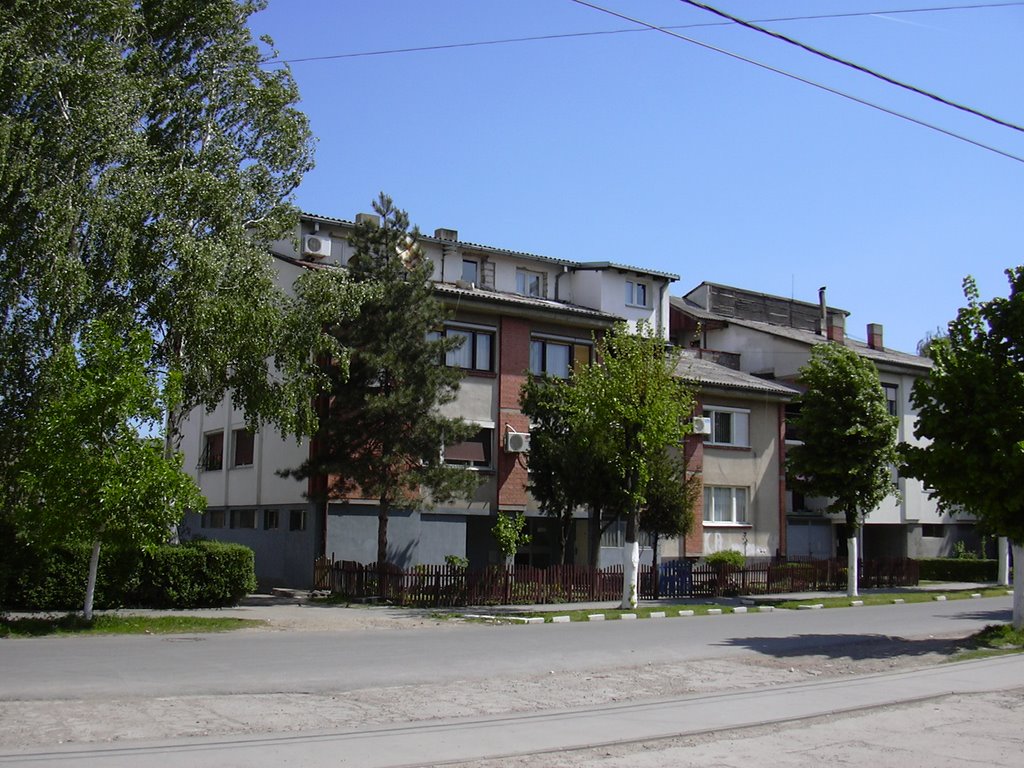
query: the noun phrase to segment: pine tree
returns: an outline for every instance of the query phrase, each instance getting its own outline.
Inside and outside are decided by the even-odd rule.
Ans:
[[[348,264],[352,283],[370,288],[357,321],[337,325],[332,332],[340,346],[349,351],[348,369],[331,366],[326,409],[316,436],[314,456],[290,474],[298,478],[321,477],[328,480],[322,494],[334,498],[356,495],[378,502],[377,564],[382,573],[388,561],[388,519],[392,509],[441,502],[470,494],[477,484],[476,474],[460,467],[444,465],[442,445],[462,442],[473,434],[477,427],[441,414],[440,407],[454,400],[462,375],[459,369],[444,365],[445,354],[462,341],[438,336],[447,315],[444,306],[434,297],[432,285],[433,263],[420,252],[417,229],[410,230],[407,213],[395,207],[391,199],[383,194],[372,204],[380,221],[365,220],[357,223],[349,242],[355,251]]]

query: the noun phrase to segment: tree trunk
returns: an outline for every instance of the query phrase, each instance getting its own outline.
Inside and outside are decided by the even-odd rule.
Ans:
[[[849,597],[857,597],[859,594],[858,582],[859,584],[859,566],[858,539],[856,532],[847,539],[848,549],[848,579],[847,592]]]
[[[1015,541],[1012,543],[1013,561],[1013,604],[1012,623],[1015,630],[1024,630],[1024,543]]]
[[[628,514],[626,527],[625,542],[623,548],[623,595],[621,607],[625,609],[633,609],[637,607],[638,597],[639,545],[637,541],[636,524],[636,512]]]
[[[83,616],[87,621],[91,621],[93,617],[93,607],[96,581],[97,577],[99,556],[101,543],[98,538],[93,542],[89,565],[88,575],[83,612]]]
[[[382,598],[388,598],[386,578],[387,574],[388,525],[389,515],[389,501],[382,497],[379,501],[377,555],[378,589]]]
[[[1010,547],[1008,537],[998,537],[998,584],[1004,586],[1009,586],[1010,582],[1009,565],[1009,555]]]

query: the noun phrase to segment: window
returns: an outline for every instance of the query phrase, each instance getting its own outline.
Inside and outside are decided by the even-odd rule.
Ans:
[[[626,520],[620,519],[608,525],[601,535],[600,547],[609,547],[620,548],[624,546],[625,540]],[[653,535],[646,531],[638,529],[636,533],[638,544],[642,547],[653,547]]]
[[[235,529],[256,529],[256,510],[252,509],[233,509],[230,515],[230,528]]]
[[[712,432],[708,443],[720,445],[729,445],[743,447],[749,447],[749,410],[713,407],[704,408],[704,416],[712,419]]]
[[[444,330],[444,336],[448,338],[463,338],[462,344],[458,347],[447,352],[445,358],[445,364],[450,367],[481,371],[493,371],[494,332],[469,328],[463,328],[449,327]]]
[[[462,259],[462,268],[461,279],[465,282],[477,285],[479,282],[479,263],[474,259]]]
[[[479,468],[492,468],[492,450],[494,435],[494,428],[481,428],[476,435],[461,443],[444,447],[444,462],[449,465],[463,466]]]
[[[306,530],[306,510],[302,509],[294,509],[290,511],[289,522],[289,530],[293,532]]]
[[[529,371],[533,373],[568,379],[570,372],[578,366],[590,364],[591,358],[591,345],[570,342],[541,339],[532,339],[530,349]]]
[[[940,524],[924,524],[921,526],[922,530],[922,537],[929,538],[945,538],[945,527]]]
[[[741,487],[719,487],[705,486],[704,491],[704,509],[703,518],[705,522],[711,523],[746,524],[748,489]]]
[[[642,282],[626,281],[625,286],[625,304],[632,306],[647,307],[647,284]]]
[[[247,429],[237,429],[232,432],[233,447],[232,451],[233,455],[233,466],[237,467],[253,465],[254,457],[254,433]]]
[[[203,451],[199,465],[202,470],[209,471],[221,470],[223,466],[224,431],[218,431],[205,434]]]
[[[882,384],[885,393],[889,415],[897,416],[898,394],[898,388],[896,385],[888,384]]]
[[[518,269],[516,273],[516,278],[517,292],[521,295],[541,298],[545,297],[545,285],[544,274],[523,269]]]
[[[224,528],[225,524],[225,514],[224,510],[208,510],[202,515],[201,522],[201,528],[217,529]]]
[[[796,419],[800,416],[801,407],[801,403],[787,403],[785,406],[785,441],[801,441],[800,433],[796,426]]]
[[[263,530],[275,530],[279,528],[279,510],[275,509],[266,509],[263,513]]]

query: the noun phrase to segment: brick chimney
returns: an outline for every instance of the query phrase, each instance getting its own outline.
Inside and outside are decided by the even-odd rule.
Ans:
[[[879,350],[884,350],[883,339],[883,325],[875,323],[871,323],[867,325],[867,344],[870,349]]]
[[[845,337],[845,316],[840,312],[828,313],[827,338],[831,341],[843,344]]]

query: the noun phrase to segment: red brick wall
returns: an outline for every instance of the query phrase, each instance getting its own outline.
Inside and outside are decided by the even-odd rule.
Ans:
[[[521,388],[525,381],[529,363],[530,325],[526,320],[516,318],[502,317],[500,323],[500,342],[498,358],[498,419],[497,502],[500,508],[505,506],[520,507],[527,503],[526,487],[528,480],[525,455],[504,452],[503,446],[507,426],[519,432],[529,432],[529,419],[520,412],[519,400]]]

